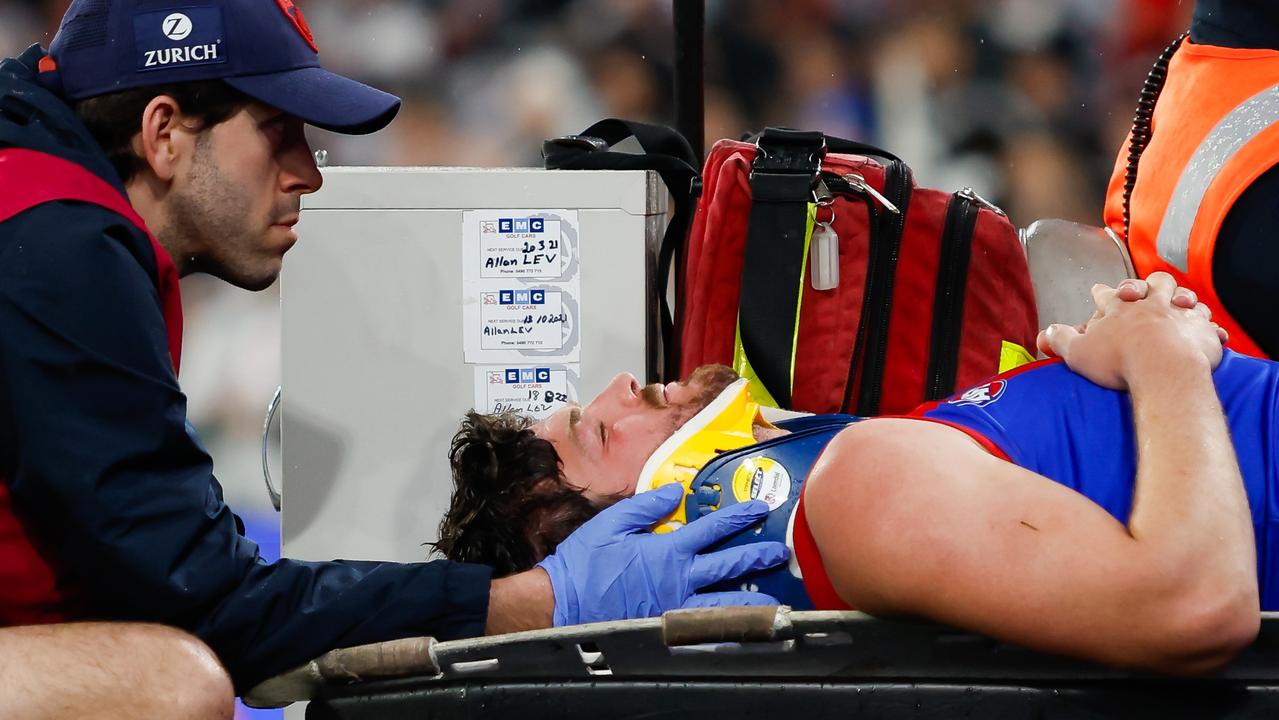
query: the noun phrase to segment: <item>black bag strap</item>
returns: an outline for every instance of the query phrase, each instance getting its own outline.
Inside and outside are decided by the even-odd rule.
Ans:
[[[899,157],[892,153],[870,144],[825,135],[827,152],[872,156],[894,161],[900,161]]]
[[[822,135],[825,141],[825,152],[861,155],[883,158],[892,161],[901,161],[898,156],[877,146],[859,141],[850,140],[828,135]],[[743,141],[757,144],[764,133],[748,134],[742,137]],[[773,131],[795,132],[793,131],[774,128],[769,128],[764,132]]]
[[[696,200],[701,195],[702,183],[699,172],[700,162],[686,139],[673,129],[659,125],[611,118],[597,122],[578,135],[551,139],[544,142],[543,153],[546,169],[564,169],[653,170],[658,173],[673,198],[674,212],[659,247],[657,277],[657,287],[663,348],[663,367],[659,378],[665,381],[679,380],[679,339],[676,332],[683,327],[683,303],[680,299],[685,264],[687,236],[694,213]],[[632,137],[637,140],[644,153],[622,153],[611,150],[612,146]],[[677,302],[673,313],[667,299],[668,289],[671,285],[672,262]]]
[[[826,137],[819,133],[767,127],[756,139],[757,150],[750,177],[752,199],[738,307],[738,330],[743,354],[760,382],[781,407],[790,408],[800,295],[803,288],[804,249],[808,207],[827,145]]]
[[[746,243],[738,319],[742,351],[754,374],[782,408],[791,406],[793,369],[798,331],[800,300],[803,290],[804,249],[808,207],[826,153],[866,155],[900,163],[897,155],[871,144],[810,132],[768,127],[763,132],[743,139],[756,143],[758,150],[752,167],[751,182],[753,200]]]

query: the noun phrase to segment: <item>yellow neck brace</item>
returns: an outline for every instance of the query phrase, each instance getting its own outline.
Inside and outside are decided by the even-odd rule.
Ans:
[[[672,483],[681,483],[688,495],[690,483],[708,462],[721,453],[745,447],[756,442],[753,429],[760,412],[760,405],[751,398],[747,379],[739,379],[729,386],[711,403],[682,426],[654,452],[641,470],[636,488],[636,494]],[[655,532],[668,532],[687,523],[685,506],[682,502],[674,512],[655,528]],[[772,426],[761,420],[766,427]]]

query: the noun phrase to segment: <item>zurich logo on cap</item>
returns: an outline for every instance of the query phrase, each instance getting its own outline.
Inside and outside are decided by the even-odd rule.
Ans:
[[[164,33],[170,40],[179,41],[186,39],[190,34],[193,28],[191,19],[186,15],[182,13],[172,13],[163,20]]]
[[[134,24],[139,70],[150,71],[227,62],[224,46],[224,30],[221,9],[216,7],[199,8],[187,8],[180,12],[154,12],[137,14],[134,19]]]
[[[295,0],[72,0],[41,67],[40,83],[66,99],[77,100],[138,88],[188,82],[222,81],[245,95],[323,129],[354,134],[373,132],[387,125],[399,109],[398,97],[322,68],[314,36]]]

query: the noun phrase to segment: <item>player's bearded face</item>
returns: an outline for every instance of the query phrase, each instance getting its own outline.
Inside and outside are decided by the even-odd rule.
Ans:
[[[685,422],[702,410],[739,377],[731,368],[713,365],[699,368],[683,382],[642,386],[629,374],[620,374],[588,405],[563,408],[537,426],[535,431],[554,445],[560,456],[566,483],[581,488],[592,499],[603,500],[632,494],[639,474],[650,455]]]

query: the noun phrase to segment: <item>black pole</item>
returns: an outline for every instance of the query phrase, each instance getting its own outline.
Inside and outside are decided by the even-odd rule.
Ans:
[[[704,0],[672,0],[674,27],[674,82],[676,129],[689,141],[699,162],[705,158],[704,137],[704,51],[705,13]]]

